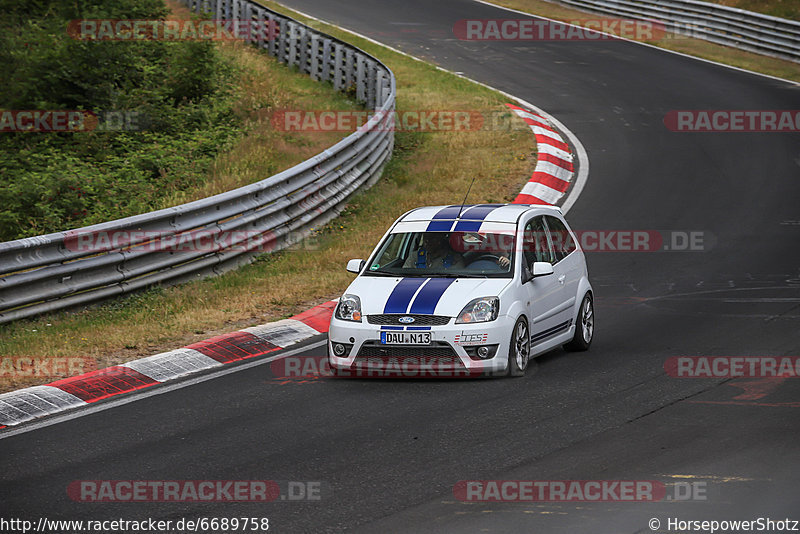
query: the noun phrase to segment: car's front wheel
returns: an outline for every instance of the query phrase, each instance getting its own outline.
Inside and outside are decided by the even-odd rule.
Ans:
[[[524,376],[526,370],[528,366],[530,357],[530,339],[527,320],[521,316],[517,321],[512,332],[508,358],[508,372],[509,376],[518,377]]]
[[[572,340],[563,346],[565,349],[571,351],[584,351],[588,350],[593,338],[594,330],[594,325],[593,302],[591,294],[587,293],[584,297],[579,310],[576,322],[576,328],[574,336]]]

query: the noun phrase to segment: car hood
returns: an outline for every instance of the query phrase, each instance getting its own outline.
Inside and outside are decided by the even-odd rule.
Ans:
[[[363,315],[390,313],[433,314],[453,317],[458,315],[465,305],[476,297],[497,296],[512,280],[505,278],[449,278],[359,276],[348,288],[347,293],[357,295],[361,301]]]

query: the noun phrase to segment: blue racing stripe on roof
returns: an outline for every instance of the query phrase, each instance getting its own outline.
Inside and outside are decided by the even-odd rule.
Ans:
[[[453,219],[457,218],[463,206],[457,205],[453,205],[440,209],[431,219]],[[463,208],[466,209],[467,205]]]
[[[454,229],[456,231],[476,232],[480,230],[480,226],[488,215],[503,205],[487,205],[477,205],[462,212],[461,219],[457,223]]]
[[[460,232],[478,232],[483,222],[484,221],[458,221],[453,231]]]
[[[454,206],[450,206],[440,209],[433,217],[427,228],[427,231],[450,231],[453,224],[453,220],[457,218],[461,208],[460,204]]]
[[[451,220],[440,220],[436,221],[432,221],[427,225],[426,231],[433,232],[448,232],[452,230],[453,225],[455,221]]]
[[[406,313],[409,304],[412,298],[418,289],[428,279],[420,277],[418,278],[403,278],[394,288],[387,300],[383,313]]]
[[[461,219],[474,219],[481,220],[485,219],[488,214],[496,209],[505,206],[502,204],[482,204],[463,209],[465,210],[461,214]]]
[[[410,313],[415,314],[433,314],[437,304],[445,291],[455,280],[454,278],[432,278],[420,291],[411,306]]]

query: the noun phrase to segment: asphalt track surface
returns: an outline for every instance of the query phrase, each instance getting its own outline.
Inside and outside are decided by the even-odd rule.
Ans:
[[[668,517],[686,520],[800,518],[800,388],[797,380],[685,379],[667,377],[663,363],[672,356],[800,355],[800,135],[783,133],[673,133],[661,121],[668,111],[690,109],[799,109],[800,89],[795,85],[624,42],[466,42],[442,35],[459,19],[518,18],[506,11],[466,0],[382,1],[290,0],[288,6],[361,33],[537,104],[563,122],[585,144],[591,164],[588,184],[567,218],[576,230],[703,231],[706,238],[703,252],[607,252],[587,254],[596,296],[596,339],[589,353],[553,352],[539,359],[538,370],[522,379],[476,380],[275,380],[269,363],[0,440],[0,488],[2,517],[84,519],[267,516],[274,532],[354,530],[369,532],[650,532],[648,520],[658,517],[667,533]],[[79,503],[68,498],[65,487],[74,480],[267,480],[323,482],[322,500],[305,502],[241,503]],[[687,502],[465,503],[454,498],[453,487],[459,480],[644,480],[701,482],[707,499]],[[301,354],[323,356],[318,347]]]

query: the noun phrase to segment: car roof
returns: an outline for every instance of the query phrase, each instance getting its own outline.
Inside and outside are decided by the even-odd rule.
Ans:
[[[516,225],[520,218],[527,213],[536,214],[561,214],[560,208],[546,205],[508,204],[479,204],[475,205],[464,205],[432,206],[416,208],[401,216],[390,231],[394,233],[419,232],[502,232],[515,231]]]
[[[515,224],[525,212],[534,212],[539,210],[543,213],[562,213],[560,207],[546,205],[512,204],[477,204],[475,205],[448,205],[420,207],[409,211],[400,218],[397,222],[442,221],[478,221],[498,223],[510,223]]]

